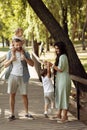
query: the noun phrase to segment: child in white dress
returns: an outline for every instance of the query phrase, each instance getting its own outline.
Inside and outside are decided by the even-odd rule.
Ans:
[[[44,108],[44,114],[47,119],[48,117],[48,110],[50,103],[51,105],[51,109],[55,108],[54,107],[54,87],[52,83],[51,77],[51,73],[49,63],[47,63],[47,69],[42,69],[40,72],[42,80],[43,87],[44,93],[44,103],[45,101]]]

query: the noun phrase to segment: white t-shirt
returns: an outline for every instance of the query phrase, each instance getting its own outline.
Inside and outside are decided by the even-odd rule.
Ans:
[[[50,92],[54,92],[54,86],[53,86],[51,78],[50,78],[47,76],[43,77],[42,76],[42,81],[43,85],[44,93]]]
[[[21,61],[21,53],[17,51],[16,50],[15,56],[16,54],[16,59],[17,60],[13,61],[12,65],[13,63],[13,67],[11,73],[12,74],[16,76],[23,76],[23,67]]]

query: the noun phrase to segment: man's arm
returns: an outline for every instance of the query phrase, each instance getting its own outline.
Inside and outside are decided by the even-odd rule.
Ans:
[[[8,52],[6,56],[6,59],[4,63],[4,66],[7,67],[15,60],[16,60],[16,57],[11,54],[11,50],[9,51]]]
[[[27,59],[26,57],[24,58],[28,65],[29,64],[30,66],[34,66],[34,63],[32,59]]]
[[[27,52],[23,53],[25,52],[22,52],[22,59],[26,61],[28,65],[29,63],[30,66],[34,66],[34,61],[30,58],[30,54]]]

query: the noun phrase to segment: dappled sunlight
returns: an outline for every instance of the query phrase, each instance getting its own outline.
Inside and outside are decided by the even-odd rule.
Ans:
[[[35,67],[32,67],[28,65],[29,72],[30,74],[30,78],[33,78],[38,79],[38,76],[36,72]]]
[[[32,111],[29,111],[29,113],[35,117],[36,120],[37,116],[39,118],[44,117],[44,116],[43,112],[41,115],[41,113],[37,113],[36,111],[36,113]],[[24,110],[20,110],[18,114],[19,119],[26,119],[25,115],[25,111]]]
[[[6,118],[10,115],[10,113],[9,109],[6,109],[0,108],[0,116]]]
[[[36,84],[34,85],[42,86],[42,83],[37,81],[33,81],[31,78],[30,83]]]

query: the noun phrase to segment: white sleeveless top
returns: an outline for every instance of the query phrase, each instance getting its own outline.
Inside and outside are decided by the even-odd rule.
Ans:
[[[13,63],[13,67],[11,73],[12,74],[16,76],[23,76],[23,67],[21,61],[21,53],[17,51],[16,50],[15,56],[16,54],[16,59],[17,60],[13,61],[12,65]]]
[[[42,76],[42,81],[43,85],[44,93],[50,92],[54,92],[54,86],[53,86],[51,78],[50,78],[47,76],[43,77]]]

